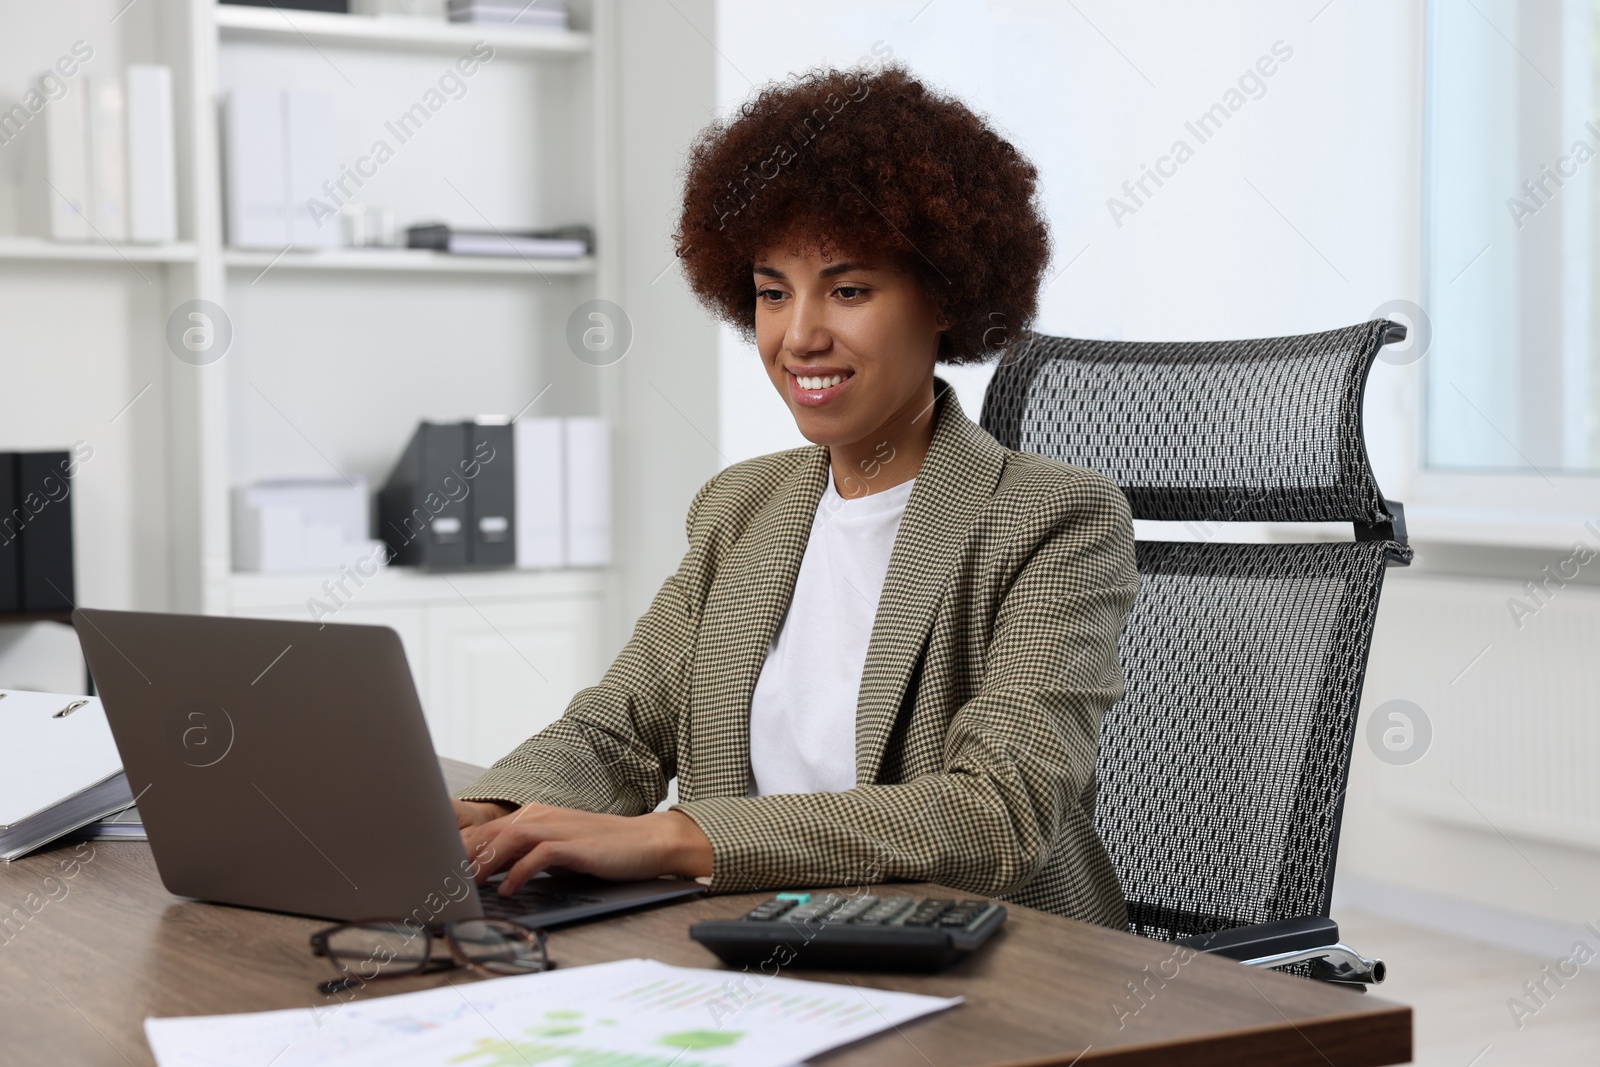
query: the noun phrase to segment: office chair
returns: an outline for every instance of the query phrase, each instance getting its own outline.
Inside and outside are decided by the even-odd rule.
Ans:
[[[1096,823],[1122,881],[1133,932],[1262,966],[1356,986],[1384,980],[1385,965],[1342,944],[1328,910],[1361,688],[1385,569],[1410,562],[1401,505],[1382,497],[1368,462],[1362,435],[1362,396],[1369,368],[1382,346],[1405,338],[1405,326],[1381,319],[1334,331],[1278,338],[1174,343],[1107,342],[1029,335],[1003,357],[985,397],[981,424],[1004,445],[1097,470],[1120,485],[1136,519],[1184,521],[1198,541],[1138,541],[1139,591],[1120,644],[1126,696],[1105,715],[1100,742]],[[1355,540],[1233,544],[1216,538],[1215,523],[1231,522],[1352,522]]]

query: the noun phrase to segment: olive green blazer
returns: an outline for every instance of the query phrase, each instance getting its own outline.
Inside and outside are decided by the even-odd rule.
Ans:
[[[826,447],[809,446],[733,464],[704,485],[688,510],[688,550],[599,684],[577,693],[562,717],[498,762],[460,796],[633,815],[654,810],[678,777],[678,809],[694,819],[713,846],[712,892],[859,884],[896,880],[930,881],[1125,930],[1128,919],[1117,876],[1094,826],[1095,769],[1100,718],[1123,692],[1116,646],[1138,585],[1130,512],[1120,491],[1102,475],[1004,447],[965,417],[948,385],[936,380],[935,432],[902,518],[869,642],[853,738],[858,786],[844,792],[748,797],[750,700],[766,654],[787,609],[830,465]]]

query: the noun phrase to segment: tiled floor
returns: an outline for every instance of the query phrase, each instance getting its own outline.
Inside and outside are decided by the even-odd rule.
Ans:
[[[1600,957],[1592,961],[1561,987],[1547,977],[1542,1008],[1523,990],[1523,983],[1540,979],[1547,963],[1555,974],[1558,961],[1476,942],[1361,912],[1335,911],[1343,941],[1367,955],[1381,957],[1388,966],[1388,979],[1374,990],[1375,995],[1414,1007],[1415,1063],[1424,1067],[1569,1067],[1600,1066]],[[1520,1029],[1506,1003],[1515,996],[1537,1013],[1522,1018]],[[1590,948],[1600,950],[1591,937]]]

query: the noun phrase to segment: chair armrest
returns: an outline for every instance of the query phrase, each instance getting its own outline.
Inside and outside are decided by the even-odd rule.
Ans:
[[[1177,943],[1204,952],[1238,960],[1246,960],[1336,945],[1340,941],[1337,923],[1330,918],[1308,916],[1234,928],[1210,934],[1179,939]]]

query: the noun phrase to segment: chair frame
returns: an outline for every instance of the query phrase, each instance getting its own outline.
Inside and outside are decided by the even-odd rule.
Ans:
[[[1355,731],[1353,714],[1338,780],[1341,786],[1327,851],[1320,915],[1299,916],[1173,939],[1197,951],[1234,959],[1248,966],[1268,968],[1292,967],[1314,979],[1342,984],[1359,991],[1386,978],[1384,961],[1365,956],[1340,940],[1337,923],[1328,916]],[[1356,542],[1385,541],[1384,566],[1407,566],[1411,559],[1402,506],[1379,493],[1365,451],[1359,404],[1371,366],[1383,346],[1404,340],[1407,327],[1383,319],[1364,324],[1366,348],[1344,371],[1346,378],[1339,384],[1344,411],[1336,445],[1342,477],[1349,483],[1299,508],[1289,521],[1350,521]],[[1003,357],[984,401],[983,424],[1009,448],[1021,448],[1021,408],[1009,411],[1003,391],[1031,390],[1035,374],[1049,359],[1024,367],[1035,341],[1079,344],[1069,340],[1033,335]],[[1178,487],[1173,492],[1147,486],[1135,491],[1123,485],[1135,518],[1265,521],[1281,522],[1285,519],[1260,513],[1272,505],[1227,515],[1204,513],[1204,493]],[[1241,345],[1293,345],[1348,331],[1331,331],[1327,334],[1242,342],[1214,342],[1218,354]],[[1370,641],[1361,651],[1361,675],[1370,652]],[[1363,677],[1354,682],[1357,703]],[[1208,351],[1210,343],[1184,347]]]

